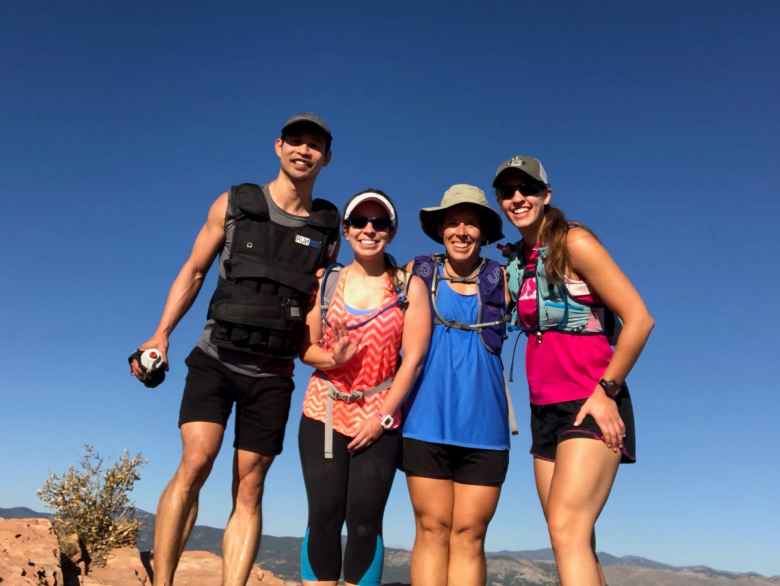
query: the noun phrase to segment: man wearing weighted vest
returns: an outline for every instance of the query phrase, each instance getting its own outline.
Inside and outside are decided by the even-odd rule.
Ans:
[[[339,214],[333,203],[311,197],[318,172],[330,162],[332,135],[324,120],[311,113],[301,113],[289,118],[274,146],[281,165],[277,177],[263,187],[246,182],[217,197],[187,259],[171,287],[155,334],[138,349],[157,348],[166,364],[170,333],[192,304],[217,253],[220,257],[218,285],[210,302],[207,321],[200,339],[186,360],[189,369],[178,418],[183,445],[180,465],[159,499],[154,544],[154,586],[171,586],[178,561],[197,517],[199,491],[208,476],[223,439],[225,425],[235,402],[236,408],[233,478],[233,506],[223,538],[223,586],[245,586],[257,553],[261,531],[261,501],[265,476],[275,456],[281,452],[293,386],[293,362],[304,336],[305,318],[317,286],[316,272],[335,260],[339,239]],[[131,372],[142,380],[146,374],[135,359],[131,362]]]

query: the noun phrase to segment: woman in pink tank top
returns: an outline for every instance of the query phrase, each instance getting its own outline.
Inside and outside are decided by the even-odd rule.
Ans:
[[[602,586],[607,584],[595,553],[595,523],[609,495],[619,463],[635,461],[633,412],[625,378],[639,355],[655,323],[640,296],[592,232],[585,227],[567,222],[563,213],[550,205],[552,194],[545,169],[537,158],[518,154],[499,166],[493,182],[499,204],[508,220],[520,231],[523,240],[511,246],[519,271],[514,283],[510,273],[510,292],[516,304],[516,324],[527,333],[526,368],[531,404],[532,449],[536,485],[548,528],[562,586]],[[608,336],[612,314],[620,318],[622,329],[613,350]]]

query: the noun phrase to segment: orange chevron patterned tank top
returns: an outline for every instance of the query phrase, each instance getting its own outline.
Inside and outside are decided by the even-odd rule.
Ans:
[[[347,331],[350,339],[358,344],[358,350],[349,362],[324,372],[317,369],[310,378],[303,404],[303,415],[325,423],[328,392],[328,381],[344,394],[356,389],[362,391],[376,386],[395,375],[399,364],[404,318],[404,312],[397,306],[382,313],[356,329]],[[357,434],[363,421],[370,417],[380,417],[384,398],[389,388],[351,403],[339,400],[333,402],[333,428],[341,434],[352,437]],[[348,326],[365,321],[384,306],[398,299],[390,279],[387,275],[383,301],[377,310],[358,310],[346,307],[343,296],[345,278],[341,278],[327,312],[327,319],[330,324],[343,323]],[[328,350],[332,334],[332,328],[326,327],[320,346]],[[395,420],[393,428],[400,426],[400,410],[393,414]]]

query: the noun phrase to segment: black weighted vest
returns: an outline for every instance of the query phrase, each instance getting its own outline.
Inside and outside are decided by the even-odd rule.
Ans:
[[[208,317],[215,320],[211,341],[221,348],[251,353],[272,358],[294,358],[298,353],[304,331],[305,317],[310,307],[317,284],[315,273],[329,262],[328,256],[339,237],[339,215],[336,207],[326,200],[314,199],[307,223],[296,228],[283,226],[271,221],[264,193],[257,184],[245,183],[231,188],[228,205],[235,222],[229,258],[223,259],[225,278],[220,278],[210,303]]]

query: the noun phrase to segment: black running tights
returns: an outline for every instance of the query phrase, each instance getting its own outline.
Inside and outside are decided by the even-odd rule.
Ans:
[[[324,460],[324,423],[302,416],[299,431],[299,448],[308,501],[308,527],[301,554],[301,575],[304,580],[339,580],[342,568],[341,531],[345,520],[347,527],[347,540],[343,563],[344,579],[348,582],[361,585],[378,584],[381,579],[383,558],[382,521],[384,510],[400,455],[401,439],[399,432],[384,432],[375,443],[358,453],[350,454],[346,448],[351,438],[334,431],[333,460]]]

